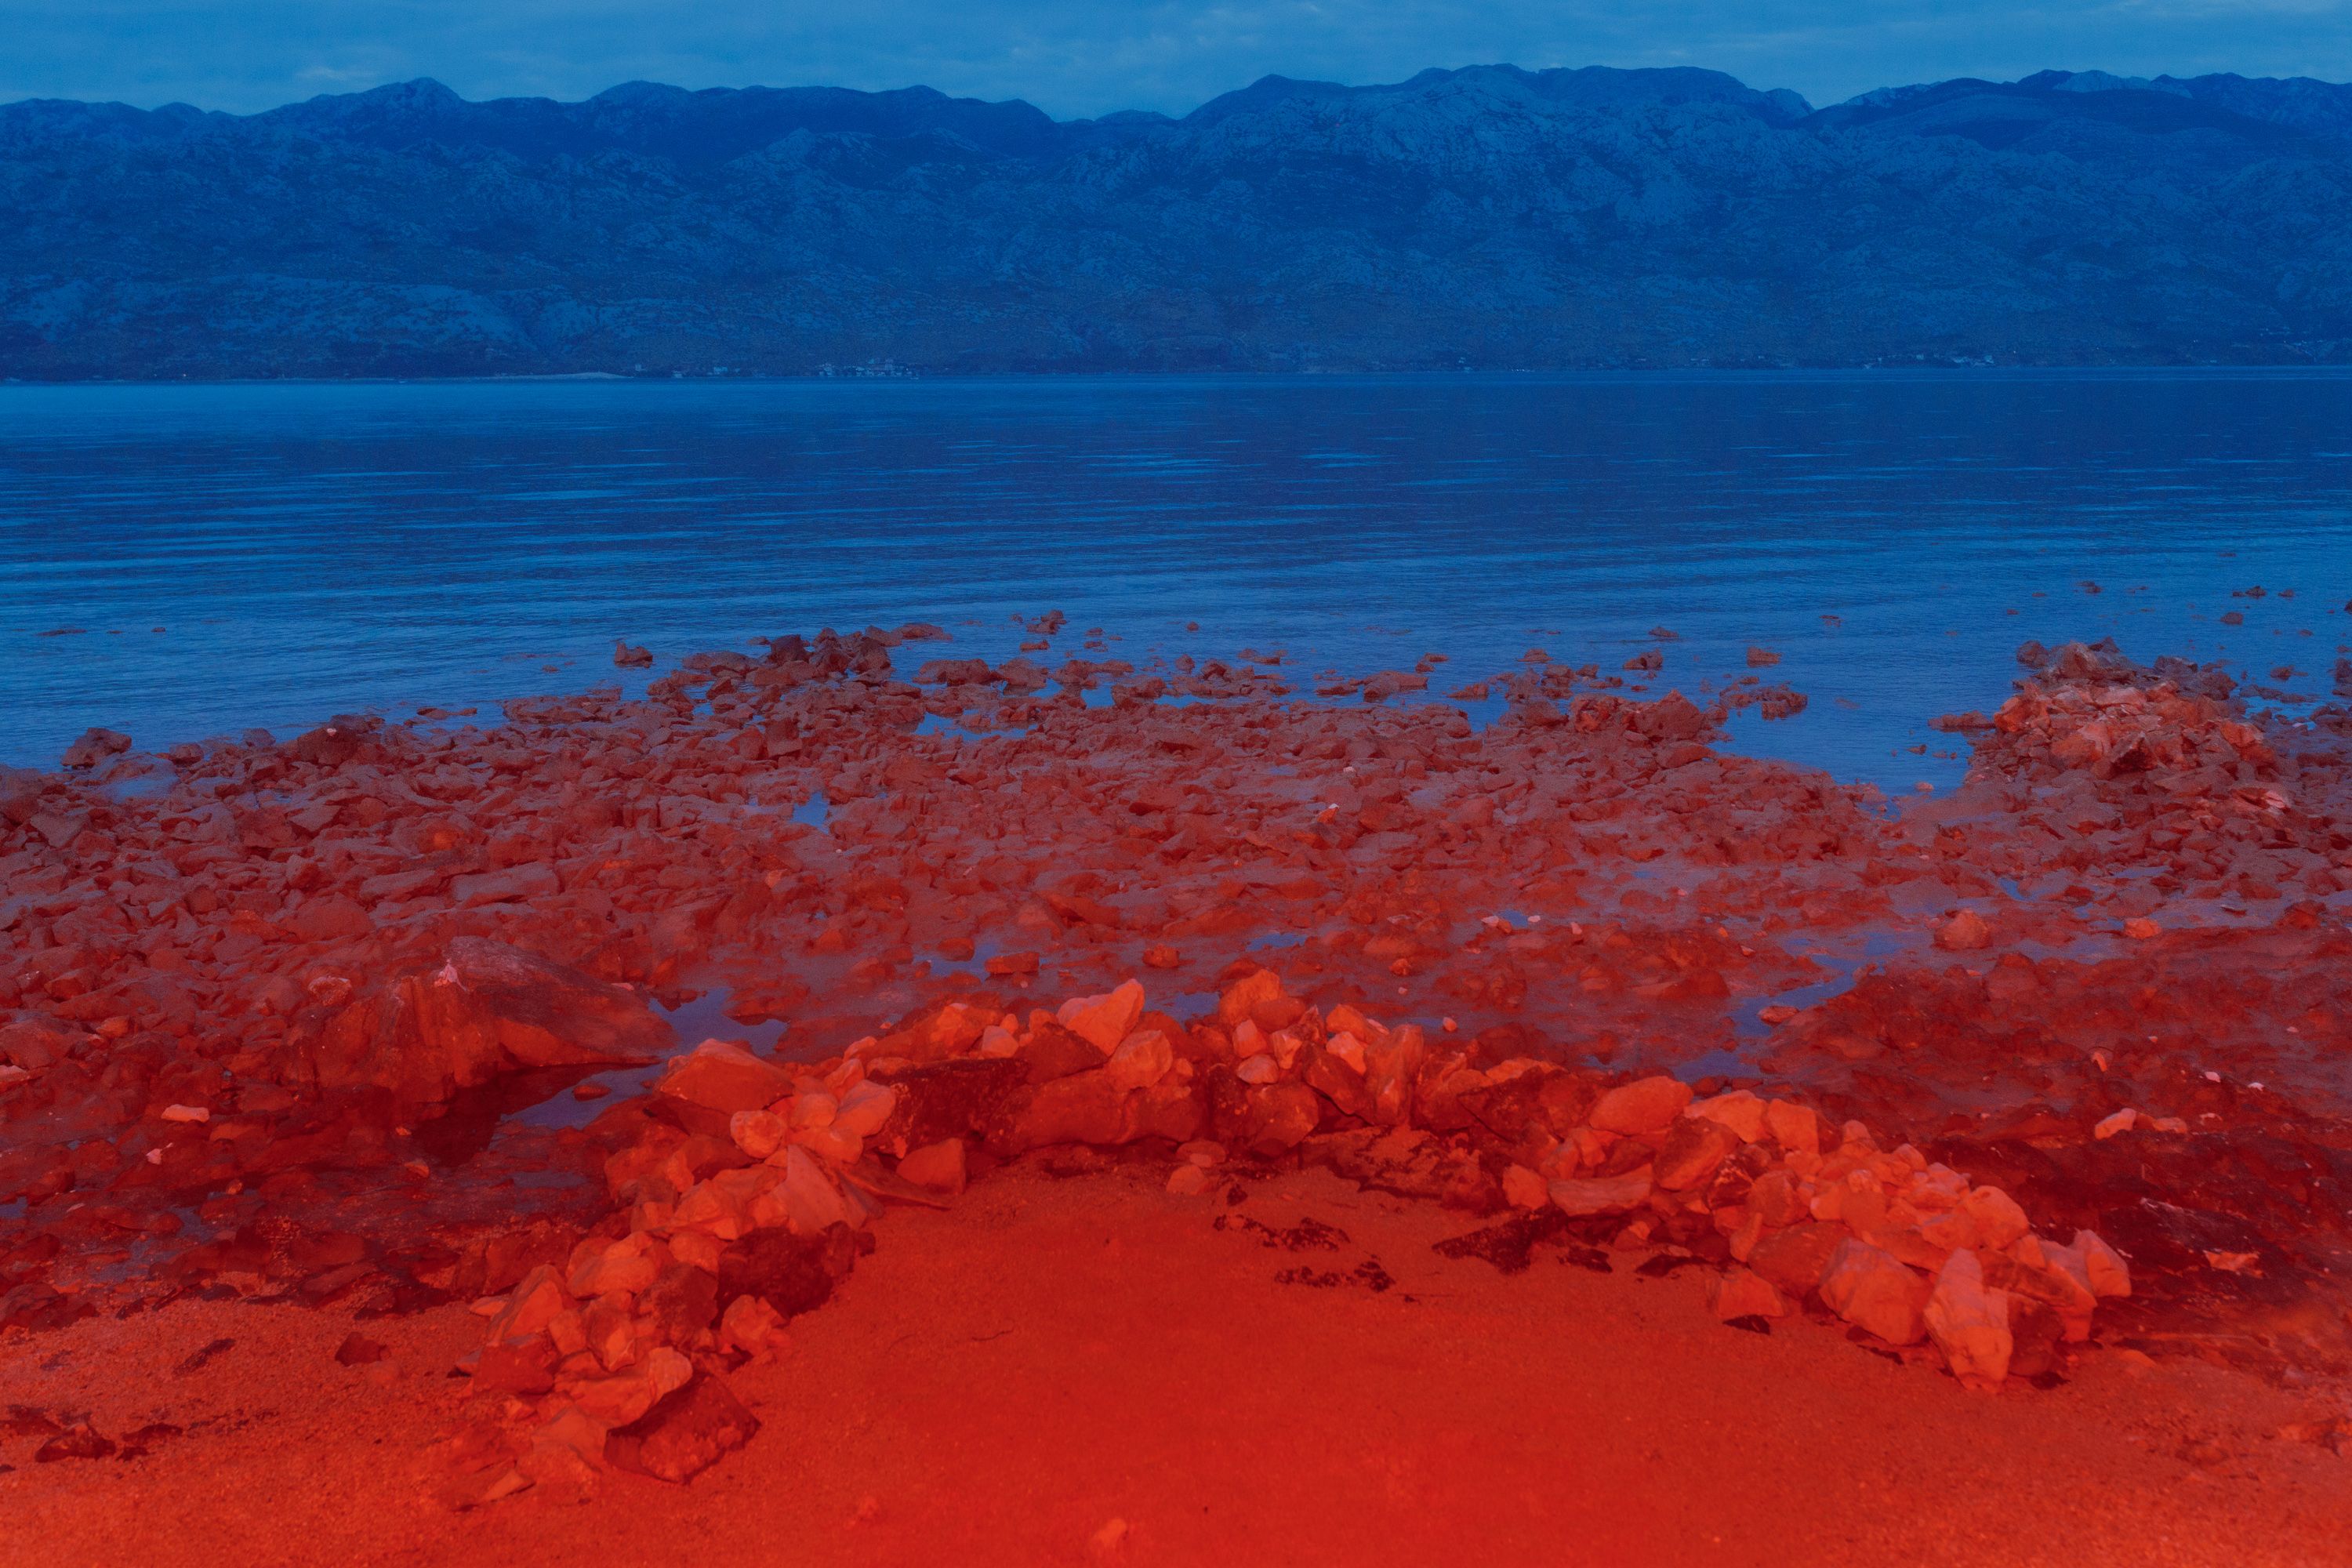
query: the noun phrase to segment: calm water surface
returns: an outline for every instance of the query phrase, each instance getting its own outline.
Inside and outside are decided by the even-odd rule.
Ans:
[[[1283,646],[1298,673],[1402,667],[1435,649],[1461,679],[1511,665],[1530,647],[1612,668],[1671,628],[1664,682],[1690,689],[1741,672],[1748,645],[1772,647],[1813,706],[1793,721],[1740,724],[1737,743],[1896,788],[1958,776],[1927,719],[2001,700],[2020,640],[2116,636],[2132,654],[2224,658],[2295,692],[2326,693],[2352,591],[2352,379],[2329,374],[1917,374],[752,383],[547,382],[0,388],[0,762],[47,764],[87,725],[123,728],[150,747],[266,725],[283,733],[343,710],[457,706],[609,681],[615,636],[673,656],[788,630],[933,619],[987,658],[1013,651],[1012,615],[1060,608],[1128,658]]]

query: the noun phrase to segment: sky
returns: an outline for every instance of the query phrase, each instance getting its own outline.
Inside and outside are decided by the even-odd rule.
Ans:
[[[2146,75],[2222,71],[2352,79],[2352,0],[0,0],[0,102],[33,96],[117,100],[149,108],[175,100],[245,113],[317,95],[431,76],[468,98],[536,94],[573,100],[633,79],[693,87],[829,84],[872,89],[922,83],[956,95],[1025,99],[1061,119],[1136,108],[1180,113],[1268,73],[1360,83],[1400,80],[1424,68],[1509,61],[1526,67],[1695,65],[1727,71],[1758,89],[1791,88],[1821,105],[1875,88],[1965,75],[2006,80],[2050,68]]]

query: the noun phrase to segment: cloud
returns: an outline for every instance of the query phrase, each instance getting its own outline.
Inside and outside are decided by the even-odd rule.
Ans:
[[[431,75],[469,97],[540,94],[576,100],[628,79],[693,86],[828,83],[871,89],[919,83],[984,98],[1023,97],[1060,116],[1143,107],[1178,113],[1269,72],[1360,82],[1402,79],[1430,65],[1704,65],[1828,102],[1873,87],[1962,75],[2011,78],[2051,67],[2142,75],[2231,69],[2248,74],[2352,76],[2352,0],[2099,0],[2093,4],[1890,0],[2,0],[12,40],[0,60],[0,100],[48,95],[254,110],[325,91]]]

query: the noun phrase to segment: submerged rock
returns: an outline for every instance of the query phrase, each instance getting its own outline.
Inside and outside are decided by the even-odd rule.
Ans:
[[[391,1089],[406,1100],[431,1101],[517,1068],[613,1067],[652,1063],[675,1046],[675,1032],[637,993],[516,947],[470,935],[451,940],[439,966],[416,971],[349,1005],[322,1028],[309,1058],[315,1083],[327,1089],[369,1085]]]

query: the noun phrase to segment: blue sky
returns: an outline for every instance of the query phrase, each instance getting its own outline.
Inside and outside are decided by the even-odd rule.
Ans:
[[[870,89],[924,83],[955,94],[1026,99],[1061,118],[1134,107],[1178,112],[1269,72],[1360,82],[1400,79],[1428,65],[1696,65],[1727,70],[1758,88],[1790,87],[1823,104],[1878,86],[1967,75],[2010,79],[2046,68],[2352,78],[2352,0],[2113,0],[2101,4],[1970,0],[1925,5],[1874,0],[0,0],[0,101],[35,96],[120,100],[147,107],[175,100],[240,111],[420,76],[434,76],[469,98],[530,93],[577,100],[625,79],[655,79],[689,86],[835,84]]]

